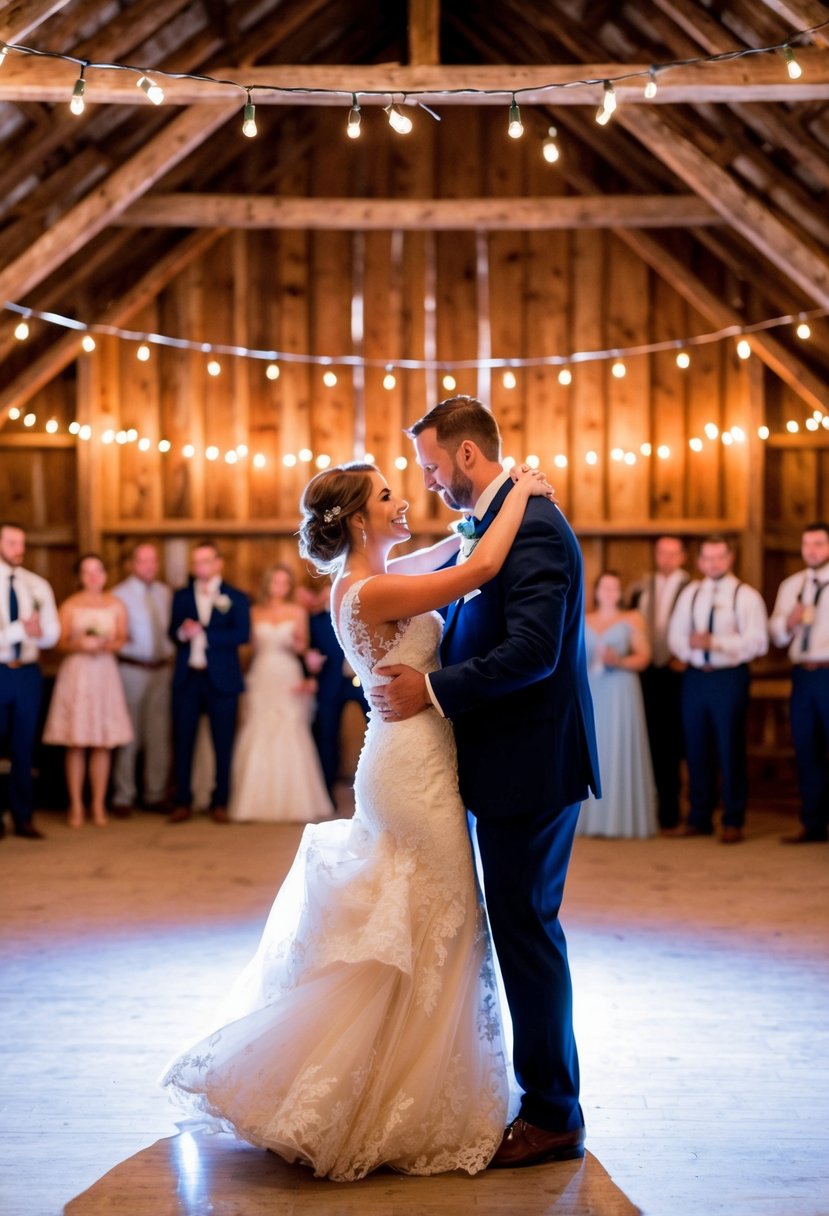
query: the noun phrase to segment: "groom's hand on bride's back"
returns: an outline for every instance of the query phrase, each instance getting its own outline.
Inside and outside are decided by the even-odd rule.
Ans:
[[[374,669],[375,674],[391,678],[389,682],[373,687],[368,694],[372,706],[385,721],[400,721],[414,716],[432,704],[427,690],[425,676],[420,672],[406,665],[394,665],[379,666]]]

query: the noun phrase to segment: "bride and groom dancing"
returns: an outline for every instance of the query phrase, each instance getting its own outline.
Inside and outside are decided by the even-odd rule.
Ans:
[[[373,709],[355,780],[355,817],[306,828],[296,859],[272,907],[259,947],[218,1014],[214,1030],[173,1061],[163,1080],[187,1109],[211,1116],[241,1137],[335,1180],[354,1180],[383,1165],[414,1175],[582,1157],[584,1134],[566,944],[557,918],[580,804],[590,788],[598,793],[598,769],[583,642],[583,576],[579,546],[542,476],[525,470],[515,481],[501,469],[498,427],[487,409],[470,397],[440,403],[410,429],[426,484],[454,510],[475,510],[475,535],[461,545],[457,534],[413,554],[389,560],[390,549],[409,538],[404,502],[371,464],[343,466],[317,475],[304,490],[300,551],[334,579],[332,610],[344,650],[371,696]],[[505,1044],[487,913],[511,1017],[514,1043],[511,1060]],[[486,902],[482,907],[467,830],[466,807],[475,815]],[[521,1104],[505,1131],[517,1093]]]

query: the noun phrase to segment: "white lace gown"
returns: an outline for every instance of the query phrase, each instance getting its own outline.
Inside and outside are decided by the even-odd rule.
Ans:
[[[474,872],[464,806],[458,792],[454,742],[450,724],[431,708],[402,723],[386,723],[372,714],[357,773],[355,818],[307,827],[291,870],[274,903],[257,952],[232,991],[213,1032],[174,1060],[163,1079],[187,1110],[213,1116],[248,1141],[310,1166],[318,1176],[355,1181],[384,1163],[409,1174],[484,1170],[501,1140],[508,1113],[509,1087],[498,995],[488,934]],[[360,618],[359,582],[346,591],[341,608],[341,638],[349,661],[367,686],[378,681],[371,670],[380,661],[407,663],[424,671],[435,670],[442,623],[437,613],[413,618],[384,639],[372,637]]]
[[[234,748],[232,786],[228,812],[233,821],[286,822],[313,822],[331,816],[335,810],[327,792],[310,724],[311,710],[309,693],[297,691],[306,677],[293,647],[295,623],[289,619],[279,622],[260,620],[253,625],[256,653],[247,676],[244,717]]]

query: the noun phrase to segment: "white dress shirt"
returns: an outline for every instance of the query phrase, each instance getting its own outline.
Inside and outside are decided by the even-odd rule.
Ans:
[[[652,652],[652,664],[657,667],[667,667],[671,657],[668,641],[668,628],[673,609],[677,602],[680,591],[689,580],[688,572],[680,568],[667,575],[656,572],[640,585],[642,589],[638,601],[637,606],[647,625]],[[656,604],[651,604],[652,594]]]
[[[172,593],[167,585],[156,580],[148,584],[133,574],[114,587],[112,592],[124,603],[128,619],[129,639],[119,653],[119,657],[130,658],[140,662],[158,662],[173,657],[174,647],[167,634],[170,620]]]
[[[0,663],[22,662],[31,663],[38,661],[40,650],[55,647],[60,635],[60,625],[53,592],[49,583],[38,575],[21,567],[11,567],[0,558]],[[42,637],[28,637],[23,622],[36,612],[39,612]],[[10,577],[13,573],[18,607],[18,619],[12,622],[10,618]],[[18,659],[15,655],[16,643],[22,644]]]
[[[829,586],[822,586],[829,583],[829,562],[817,569],[805,569],[785,579],[779,587],[769,626],[770,635],[775,645],[781,647],[788,646],[789,659],[796,664],[806,662],[829,662]],[[812,608],[812,621],[805,620],[793,630],[789,630],[786,623],[791,612],[798,603],[803,604],[804,608]],[[803,649],[804,634],[807,640],[807,648]]]
[[[205,631],[209,623],[215,604],[220,593],[221,581],[221,576],[216,575],[205,584],[195,579],[193,586],[195,597],[198,618]],[[191,639],[190,648],[189,667],[204,670],[207,666],[207,641],[206,632],[197,635]]]
[[[672,653],[682,661],[698,668],[710,667],[719,669],[735,667],[766,654],[768,650],[768,618],[764,602],[758,591],[737,579],[732,573],[716,580],[708,578],[691,582],[681,592],[669,624],[668,641]],[[690,637],[693,632],[708,632],[712,604],[714,608],[713,635],[709,651],[690,647]]]

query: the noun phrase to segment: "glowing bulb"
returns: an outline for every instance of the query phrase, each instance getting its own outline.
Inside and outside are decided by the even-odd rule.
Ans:
[[[0,46],[0,67],[2,66],[5,60],[9,50],[8,46],[3,42]]]
[[[796,59],[793,51],[790,46],[784,46],[783,52],[789,78],[793,80],[799,79],[802,75],[802,69]]]
[[[829,414],[825,414],[822,418],[822,425],[825,429],[829,429]]]
[[[658,89],[656,70],[653,66],[648,69],[648,80],[644,89],[644,98],[651,100],[656,97]]]
[[[134,442],[138,437],[138,431],[134,428],[129,428],[127,431],[127,438],[128,442]]]
[[[801,322],[796,329],[796,334],[799,339],[806,340],[810,338],[811,334],[810,326],[805,322]]]
[[[611,372],[614,377],[618,379],[624,378],[626,374],[626,369],[625,364],[621,361],[615,361],[611,368]]]
[[[322,470],[328,467],[331,463],[331,457],[326,454],[320,454],[316,459],[315,464],[318,469]]]
[[[212,377],[218,377],[221,373],[222,370],[221,365],[217,360],[211,360],[207,365],[207,372]]]
[[[182,454],[185,458],[189,459],[193,457],[195,453],[195,448],[193,444],[187,442],[182,449]]]
[[[151,357],[151,352],[149,346],[143,342],[137,349],[136,354],[138,361],[145,362],[149,361]]]
[[[101,436],[101,442],[104,444],[111,444],[115,438],[115,431],[111,428],[104,431]]]
[[[337,385],[337,377],[335,373],[329,370],[323,374],[323,382],[329,389]]]
[[[457,386],[456,378],[452,374],[448,373],[443,376],[442,380],[443,388],[448,391],[454,391]]]
[[[769,427],[765,425],[758,426],[758,435],[759,439],[764,440],[768,440],[770,433]]]
[[[645,442],[640,445],[640,454],[644,457],[650,457],[652,454],[652,446],[649,442]]]
[[[400,456],[395,459],[394,463],[396,468],[401,471],[405,470],[408,465],[408,459],[404,456]]]
[[[293,454],[288,453],[284,455],[282,459],[284,467],[290,468],[294,467],[297,463],[297,457]]]
[[[236,464],[238,461],[238,455],[235,449],[231,449],[225,452],[224,460],[227,464],[232,465]]]
[[[509,116],[508,135],[512,138],[516,139],[522,137],[524,129],[521,120],[519,107],[515,100],[515,96],[513,95],[509,111]]]
[[[515,375],[512,371],[506,371],[503,375],[502,382],[505,389],[515,389],[517,382]]]
[[[731,427],[731,434],[735,442],[741,443],[745,441],[746,437],[745,431],[740,426],[736,425]]]
[[[751,347],[749,343],[746,339],[742,339],[737,343],[736,352],[739,358],[746,361],[751,355]]]
[[[266,464],[266,457],[261,453],[255,453],[252,461],[254,468],[260,469],[264,468]]]
[[[92,427],[88,424],[84,424],[79,428],[78,435],[79,439],[87,441],[91,438],[92,432]]]
[[[54,434],[58,431],[59,427],[58,421],[55,419],[51,419],[46,422],[45,427],[46,432],[50,434]]]
[[[658,458],[664,460],[670,458],[670,449],[668,445],[663,444],[658,446],[656,453]]]
[[[542,154],[544,158],[548,163],[553,164],[559,160],[560,154],[556,141],[557,129],[553,126],[548,127],[548,133],[543,142],[542,147]]]
[[[794,420],[789,420],[786,425],[786,428],[789,433],[797,433],[799,430],[799,424]]]
[[[128,436],[127,431],[122,429],[116,433],[116,442],[120,445],[125,445],[128,440]]]
[[[138,449],[143,452],[149,451],[151,446],[151,442],[149,438],[143,436],[138,442]]]
[[[396,104],[390,104],[386,109],[390,125],[399,134],[407,134],[411,132],[413,124],[410,118],[402,113]]]
[[[561,386],[569,386],[572,382],[572,371],[568,368],[562,368],[558,374],[558,381]]]
[[[676,365],[681,369],[687,369],[690,365],[690,355],[684,351],[680,351],[676,357]]]
[[[69,425],[68,430],[70,434],[77,435],[81,428],[79,423],[74,419]]]
[[[250,92],[247,95],[247,101],[244,109],[242,131],[245,136],[249,138],[254,138],[257,134],[257,127],[255,117],[255,105],[251,102]]]
[[[164,100],[164,93],[162,88],[154,82],[146,75],[142,75],[137,82],[137,86],[145,92],[149,100],[155,105],[160,105]]]
[[[311,450],[307,448],[303,448],[299,450],[298,456],[299,460],[306,463],[310,462],[312,460],[313,454]]]
[[[394,389],[396,385],[396,378],[392,372],[387,372],[383,380],[383,387],[388,390]]]
[[[594,450],[588,450],[585,455],[585,460],[588,465],[593,466],[598,463],[598,453]]]
[[[557,454],[554,458],[553,462],[556,468],[566,468],[568,464],[568,460],[565,454]]]
[[[811,432],[817,431],[820,427],[820,423],[812,417],[811,417],[806,420],[805,425],[807,430]]]
[[[365,452],[363,458],[364,462],[367,463],[372,464],[376,463],[374,454],[370,452]]]
[[[636,462],[636,455],[633,451],[629,451],[624,454],[624,463],[629,466],[633,466]]]
[[[87,334],[83,337],[81,345],[84,351],[91,354],[96,348],[96,344],[94,339],[91,335]]]
[[[352,94],[352,104],[349,113],[346,131],[347,136],[351,139],[356,139],[360,136],[361,110],[357,99],[356,94]]]
[[[84,111],[85,107],[84,95],[85,89],[85,82],[82,70],[81,74],[75,84],[70,104],[70,109],[73,114],[77,116],[81,115]]]
[[[269,380],[274,381],[278,379],[280,375],[280,371],[279,366],[275,363],[270,363],[266,369],[266,376]]]
[[[703,448],[703,444],[702,440],[698,437],[694,437],[689,440],[689,446],[692,451],[696,452],[700,452]]]
[[[603,95],[602,102],[596,114],[596,122],[601,125],[606,125],[609,121],[616,108],[617,101],[615,91],[610,81],[605,81],[603,87]]]
[[[715,440],[719,434],[719,428],[712,421],[704,425],[704,432],[708,439]]]
[[[16,407],[12,407],[9,411],[9,419],[15,421],[20,418],[20,409]]]
[[[733,437],[729,431],[724,431],[721,436],[721,440],[724,446],[731,446],[733,442]]]
[[[540,460],[538,456],[534,454],[526,456],[525,463],[532,469],[537,469],[540,464]]]
[[[170,451],[172,446],[171,442],[166,439],[161,439],[158,444],[158,448],[159,452],[166,453]]]
[[[219,448],[214,445],[209,445],[205,450],[205,455],[206,459],[212,462],[217,460],[219,456]]]
[[[509,471],[515,466],[516,462],[515,458],[511,456],[507,456],[502,462],[503,467],[505,471]]]
[[[624,458],[624,450],[618,447],[616,447],[611,450],[610,455],[612,460],[617,462],[621,462]]]
[[[29,337],[30,329],[27,321],[21,320],[15,328],[14,333],[15,338],[20,341],[24,341]]]

